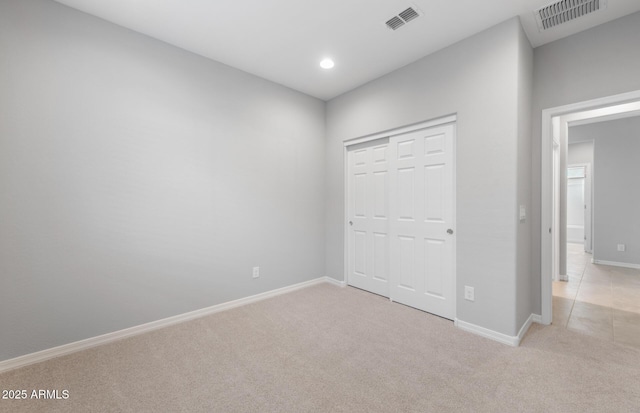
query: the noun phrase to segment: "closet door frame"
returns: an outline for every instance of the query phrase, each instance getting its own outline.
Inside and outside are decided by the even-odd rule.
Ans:
[[[348,166],[348,151],[351,146],[380,139],[387,138],[397,135],[437,126],[453,123],[457,122],[457,114],[450,115],[397,128],[383,131],[350,139],[344,140],[343,145],[343,171],[344,189],[343,222],[343,252],[344,256],[343,269],[344,285],[348,285],[349,263],[349,253],[348,249],[349,245],[349,218],[348,191],[349,185]],[[454,244],[453,253],[453,280],[454,286],[453,303],[455,309],[457,307],[456,302],[457,291],[456,282],[456,249]],[[453,225],[455,230],[456,204],[455,186],[454,184],[453,204],[454,216],[454,221]],[[454,166],[453,171],[453,181],[456,182],[456,169]]]

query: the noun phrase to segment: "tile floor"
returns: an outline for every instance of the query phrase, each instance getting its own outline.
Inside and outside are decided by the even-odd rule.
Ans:
[[[634,347],[640,348],[640,270],[592,264],[591,260],[592,256],[583,251],[583,246],[579,244],[568,244],[567,265],[568,281],[553,282],[553,324],[562,326],[569,329]]]

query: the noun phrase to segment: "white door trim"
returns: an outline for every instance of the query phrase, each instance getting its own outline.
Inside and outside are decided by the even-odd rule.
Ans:
[[[541,316],[543,324],[551,324],[552,318],[552,282],[551,278],[553,257],[551,237],[549,231],[552,226],[553,206],[552,197],[553,183],[552,162],[553,158],[552,153],[553,147],[552,118],[573,113],[636,101],[640,100],[640,90],[570,104],[542,110],[541,151],[541,223],[540,227],[541,241],[541,266],[540,270],[541,284]]]
[[[361,143],[383,138],[387,138],[393,135],[397,135],[431,127],[438,126],[450,123],[456,122],[457,118],[456,113],[438,118],[425,121],[400,127],[371,134],[344,140],[343,145],[344,143],[345,148],[350,146]],[[345,149],[344,156],[346,163],[346,149]]]

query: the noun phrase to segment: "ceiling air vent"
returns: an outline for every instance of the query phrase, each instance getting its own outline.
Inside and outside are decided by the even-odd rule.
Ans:
[[[400,17],[396,16],[394,16],[394,17],[387,21],[386,24],[391,29],[395,30],[404,25],[405,23]]]
[[[420,16],[419,12],[414,8],[410,7],[400,13],[396,16],[394,16],[385,23],[391,30],[396,30],[405,24],[416,18]]]
[[[546,30],[593,12],[606,9],[608,0],[562,0],[548,5],[534,12],[538,25],[540,31]]]
[[[406,22],[408,22],[420,16],[419,15],[413,8],[407,8],[407,9],[400,13],[399,16],[401,18]]]

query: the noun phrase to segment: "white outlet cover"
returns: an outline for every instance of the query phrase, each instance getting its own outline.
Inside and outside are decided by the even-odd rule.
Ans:
[[[465,298],[466,300],[470,301],[474,301],[474,287],[466,286],[465,287],[465,292],[464,290]]]

